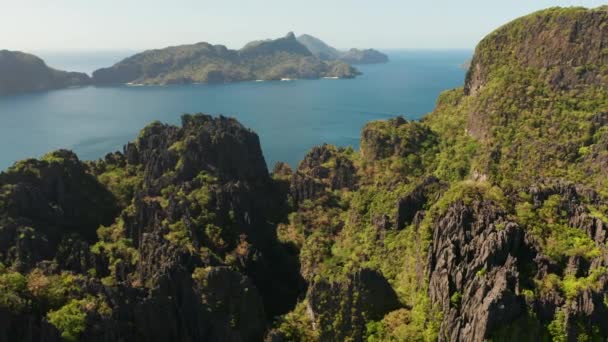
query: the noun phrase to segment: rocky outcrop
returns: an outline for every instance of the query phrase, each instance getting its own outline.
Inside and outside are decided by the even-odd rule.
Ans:
[[[350,274],[347,279],[337,282],[317,281],[310,286],[307,296],[310,316],[316,324],[316,329],[319,329],[319,341],[340,341],[348,339],[355,341],[362,341],[364,336],[367,322],[380,319],[387,313],[401,307],[395,292],[385,278],[375,270],[362,269]]]
[[[432,244],[429,253],[429,294],[432,301],[441,307],[443,317],[439,337],[439,341],[482,341],[491,337],[491,333],[499,326],[514,321],[526,312],[525,301],[520,292],[520,267],[531,258],[530,250],[526,245],[524,232],[514,223],[508,221],[505,212],[492,203],[483,201],[467,206],[460,202],[451,205],[443,215],[435,221]]]
[[[361,154],[367,160],[374,161],[391,157],[400,157],[404,158],[411,154],[419,154],[436,145],[437,139],[435,135],[428,126],[422,123],[413,121],[408,121],[400,117],[384,121],[369,122],[363,129],[361,137]]]
[[[203,302],[213,314],[211,318],[213,326],[220,329],[214,329],[207,337],[209,340],[220,341],[261,341],[266,329],[266,316],[263,309],[262,300],[255,286],[248,277],[224,267],[215,267],[194,272],[197,292],[201,293]]]
[[[440,196],[442,192],[446,188],[446,184],[442,183],[439,179],[433,176],[429,176],[422,181],[419,185],[406,196],[400,199],[397,204],[396,228],[400,230],[412,223],[416,215],[428,206],[429,203],[435,203]]]
[[[357,177],[355,168],[353,162],[348,157],[344,155],[344,150],[325,144],[319,147],[314,147],[304,158],[300,163],[298,167],[298,171],[309,175],[314,178],[322,180],[328,185],[331,190],[345,189],[356,190],[357,186]]]
[[[65,253],[65,258],[60,261],[78,268],[74,263],[78,257],[76,250],[83,250],[88,253],[87,244],[96,241],[96,229],[101,225],[111,223],[118,210],[114,196],[101,185],[94,177],[87,173],[86,168],[72,152],[62,150],[48,154],[41,160],[32,159],[19,162],[5,172],[0,173],[0,220],[2,228],[0,236],[0,262],[10,265],[22,271],[27,271],[39,261],[51,259],[56,256],[56,252],[61,246],[75,253]],[[80,255],[84,260],[89,258],[85,255]],[[83,248],[75,245],[85,244]]]
[[[143,186],[141,197],[165,196],[167,204],[164,208],[155,201],[139,201],[143,204],[136,206],[134,216],[142,218],[127,224],[126,231],[136,232],[133,241],[140,241],[142,232],[160,235],[156,244],[160,250],[152,254],[148,262],[144,263],[148,269],[157,270],[165,263],[163,250],[169,246],[164,240],[175,226],[188,235],[188,244],[195,248],[205,247],[220,256],[230,254],[234,255],[237,265],[244,274],[249,275],[262,294],[267,314],[274,315],[288,309],[294,304],[301,285],[298,273],[298,268],[275,240],[272,222],[277,222],[285,212],[283,196],[269,176],[256,134],[246,129],[235,120],[222,117],[214,118],[204,115],[185,115],[182,120],[181,128],[156,123],[143,130],[135,144],[126,145],[127,166],[143,167]],[[220,235],[215,235],[208,229],[202,233],[199,225],[211,225]],[[168,187],[175,189],[170,194],[162,191]],[[152,275],[146,274],[142,279],[149,279]],[[143,247],[150,248],[150,244],[139,244]],[[197,197],[199,202],[191,203]]]
[[[284,194],[269,176],[257,136],[233,119],[200,115],[184,115],[181,127],[154,123],[145,128],[136,141],[125,146],[124,153],[115,153],[98,162],[82,164],[72,152],[60,151],[48,154],[41,160],[25,160],[0,175],[0,287],[10,292],[0,299],[0,313],[10,325],[0,325],[0,336],[10,340],[56,340],[66,334],[77,334],[78,339],[96,341],[120,340],[151,341],[260,341],[268,328],[269,318],[290,310],[304,288],[296,258],[277,241],[274,224],[286,214]],[[51,307],[46,307],[43,289],[58,276],[82,280]],[[70,324],[82,326],[73,332],[45,314],[59,310],[81,310],[84,319]],[[14,269],[26,275],[36,269],[36,287],[6,288],[5,278]],[[13,309],[6,311],[5,299],[9,297]]]
[[[53,69],[47,66],[43,60],[33,55],[16,51],[0,50],[0,96],[4,95],[28,92],[48,90],[87,85],[91,83],[89,76],[83,73],[61,71]]]
[[[357,171],[352,160],[349,157],[346,149],[333,147],[335,146],[325,144],[318,147],[314,147],[304,158],[300,163],[295,173],[291,174],[290,185],[290,194],[297,204],[305,200],[313,200],[327,194],[327,191],[340,190],[344,189],[353,191],[358,189],[358,180]]]
[[[571,255],[562,263],[543,253],[546,248],[529,226],[524,228],[512,221],[507,211],[494,202],[486,200],[476,200],[468,204],[457,200],[433,221],[433,237],[428,260],[430,299],[441,308],[443,315],[439,339],[443,341],[481,341],[491,338],[524,338],[527,329],[535,329],[538,336],[561,336],[573,341],[581,335],[606,336],[605,304],[601,301],[608,286],[608,277],[603,270],[605,259],[601,256]],[[545,201],[551,201],[568,226],[584,232],[599,247],[606,243],[606,224],[589,212],[588,205],[602,205],[597,193],[583,186],[570,183],[549,181],[539,183],[524,191],[536,210],[547,210]],[[555,323],[560,322],[559,328],[549,333],[541,328]],[[567,281],[576,281],[578,285],[563,285],[561,277],[569,277]],[[591,281],[594,285],[584,285],[583,281]],[[531,287],[537,295],[533,297]]]

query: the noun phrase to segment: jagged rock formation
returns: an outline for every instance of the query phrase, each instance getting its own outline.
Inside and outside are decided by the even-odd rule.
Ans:
[[[297,37],[298,41],[305,46],[314,55],[323,60],[340,60],[352,64],[372,64],[385,63],[389,61],[388,56],[374,49],[356,49],[354,48],[347,51],[341,51],[330,46],[321,40],[308,34],[304,34]]]
[[[429,254],[429,294],[432,301],[439,304],[444,316],[438,340],[457,341],[480,341],[488,339],[498,326],[512,321],[526,314],[525,299],[520,294],[521,281],[519,271],[531,258],[525,246],[524,232],[514,223],[506,221],[505,214],[494,204],[483,201],[467,206],[459,202],[451,206],[443,216],[435,223],[434,234]]]
[[[362,340],[365,335],[365,325],[367,321],[380,319],[387,313],[397,309],[401,306],[395,293],[385,278],[377,272],[369,269],[363,269],[352,273],[345,281],[338,282],[316,281],[310,287],[307,295],[309,310],[319,332],[319,340],[335,341],[351,339],[355,341]]]
[[[124,153],[111,154],[101,161],[84,165],[71,152],[60,151],[49,154],[42,160],[21,161],[0,176],[2,219],[0,234],[2,265],[0,306],[7,325],[0,328],[0,336],[7,340],[50,340],[79,338],[89,340],[193,341],[197,340],[252,341],[261,340],[267,328],[267,318],[290,310],[303,285],[299,279],[297,264],[276,239],[272,226],[285,212],[281,193],[269,177],[257,136],[232,119],[196,115],[184,116],[181,128],[155,123],[144,128],[136,142],[126,145]],[[6,283],[14,277],[23,277],[24,285]]]
[[[89,76],[83,73],[61,71],[53,69],[47,66],[43,60],[33,55],[16,51],[0,50],[0,95],[6,95],[27,92],[40,91],[87,85],[91,83]]]
[[[421,213],[429,203],[435,203],[445,189],[447,185],[434,176],[430,176],[426,178],[404,197],[399,199],[397,204],[396,225],[396,229],[400,230],[414,223],[417,214]]]
[[[86,173],[85,168],[74,154],[68,151],[57,151],[47,155],[41,160],[30,159],[19,162],[7,172],[0,174],[0,184],[3,190],[0,194],[2,230],[0,262],[12,265],[15,270],[28,271],[38,262],[52,258],[57,250],[64,244],[71,244],[72,237],[80,240],[84,245],[85,254],[73,265],[68,258],[79,258],[75,250],[67,253],[58,261],[61,266],[81,271],[81,261],[85,266],[90,260],[87,254],[88,245],[96,241],[96,230],[99,225],[112,223],[112,219],[118,212],[118,208],[111,193],[104,188],[94,177]],[[77,246],[64,246],[70,248]]]
[[[313,148],[300,163],[295,173],[291,176],[290,193],[296,202],[300,202],[317,198],[329,191],[345,189],[355,190],[357,186],[357,178],[355,169],[353,163],[348,157],[349,150],[339,149],[326,144],[319,147]]]
[[[328,77],[354,78],[359,72],[346,63],[334,61],[323,61],[312,55],[308,49],[297,41],[293,32],[284,37],[273,40],[252,42],[239,50],[229,50],[225,46],[201,43],[171,47],[139,53],[120,62],[111,67],[97,70],[93,73],[93,81],[98,84],[121,84],[125,83],[146,84],[222,83],[240,81],[254,80],[309,79]]]

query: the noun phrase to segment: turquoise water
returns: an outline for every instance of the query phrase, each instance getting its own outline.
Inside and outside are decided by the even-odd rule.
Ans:
[[[401,115],[409,119],[418,119],[433,109],[438,94],[444,90],[462,85],[465,72],[460,66],[471,55],[471,51],[389,51],[390,63],[380,65],[358,66],[364,75],[352,80],[300,80],[289,82],[249,82],[219,85],[209,85],[130,87],[126,86],[78,88],[6,97],[0,97],[0,170],[10,166],[14,161],[30,157],[38,157],[53,149],[66,148],[74,150],[82,160],[98,159],[110,151],[121,150],[125,143],[134,139],[140,129],[153,120],[177,124],[182,113],[204,112],[210,114],[232,116],[258,133],[267,163],[271,167],[277,161],[285,161],[295,166],[311,147],[324,143],[358,147],[361,129],[366,122]],[[49,65],[70,69],[70,63],[76,63],[79,59],[73,56],[69,60],[57,58]],[[80,62],[78,70],[90,71],[99,66]]]

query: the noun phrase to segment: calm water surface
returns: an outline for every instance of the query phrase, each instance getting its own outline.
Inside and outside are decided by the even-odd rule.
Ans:
[[[358,147],[361,128],[366,122],[401,115],[409,119],[418,119],[433,109],[438,94],[444,90],[462,85],[465,72],[460,66],[471,55],[471,51],[449,51],[388,51],[391,62],[380,65],[358,66],[364,75],[352,80],[299,80],[291,82],[249,82],[220,85],[206,85],[131,87],[126,86],[78,88],[6,97],[0,97],[0,169],[4,169],[17,160],[32,157],[38,157],[51,150],[61,148],[73,149],[83,160],[97,159],[109,152],[121,149],[125,143],[134,139],[140,129],[154,119],[178,125],[180,114],[202,112],[215,115],[232,116],[258,133],[267,162],[270,167],[277,161],[285,161],[295,166],[311,147],[324,143]],[[94,59],[91,55],[41,55],[51,66],[88,72],[122,58],[123,54]]]

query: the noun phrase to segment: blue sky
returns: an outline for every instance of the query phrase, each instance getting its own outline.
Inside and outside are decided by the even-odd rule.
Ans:
[[[59,50],[136,50],[203,41],[238,49],[250,40],[282,36],[289,31],[312,34],[339,48],[356,47],[397,48],[473,48],[480,39],[497,27],[513,19],[539,9],[554,6],[575,6],[596,7],[607,2],[596,0],[460,0],[314,0],[300,1],[278,0],[87,0],[0,0],[0,49],[32,51]]]

